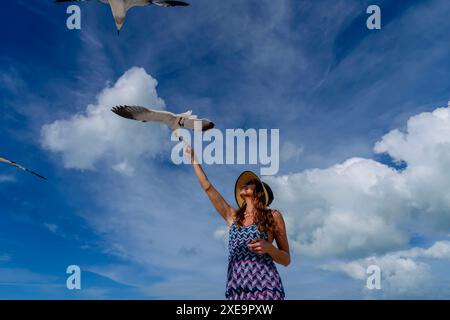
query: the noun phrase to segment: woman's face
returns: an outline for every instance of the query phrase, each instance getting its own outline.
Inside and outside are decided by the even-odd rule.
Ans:
[[[254,196],[254,191],[256,187],[255,183],[253,182],[248,182],[242,186],[240,192],[240,196],[243,198],[250,198]]]

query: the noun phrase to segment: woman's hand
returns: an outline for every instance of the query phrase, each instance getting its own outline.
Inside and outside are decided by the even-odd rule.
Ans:
[[[185,142],[185,153],[190,159],[192,164],[197,163],[196,160],[195,152],[194,151],[189,144]]]
[[[247,245],[250,250],[251,251],[257,254],[265,254],[265,253],[269,254],[273,251],[274,247],[271,243],[263,239],[253,239],[251,243]]]

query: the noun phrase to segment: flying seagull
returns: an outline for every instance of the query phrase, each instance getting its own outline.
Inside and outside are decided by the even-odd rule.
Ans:
[[[165,1],[161,0],[97,0],[103,3],[110,5],[115,22],[118,33],[119,33],[124,23],[125,18],[127,11],[131,8],[136,6],[140,6],[155,5],[163,7],[188,6],[189,4],[185,2],[181,1],[173,1],[169,0]],[[59,3],[63,2],[84,2],[90,0],[56,0],[54,1]]]
[[[207,119],[198,119],[197,115],[192,115],[192,110],[179,114],[175,114],[170,112],[150,109],[139,106],[115,106],[111,111],[122,117],[129,119],[145,122],[153,121],[162,123],[166,125],[173,131],[180,128],[186,128],[194,130],[199,129],[205,131],[214,128],[214,123]],[[199,128],[196,127],[200,124]]]
[[[1,157],[0,158],[0,162],[8,164],[16,167],[20,169],[28,172],[41,178],[45,180],[47,180],[46,178],[35,172],[15,162],[5,158]]]

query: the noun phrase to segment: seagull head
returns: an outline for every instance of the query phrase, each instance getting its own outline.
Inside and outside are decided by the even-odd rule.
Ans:
[[[214,128],[214,126],[215,126],[213,122],[208,120],[203,120],[202,123],[203,121],[202,127],[202,131],[206,131],[210,129]]]

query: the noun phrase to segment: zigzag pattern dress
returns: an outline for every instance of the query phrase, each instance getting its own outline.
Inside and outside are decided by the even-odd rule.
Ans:
[[[252,252],[247,246],[253,239],[268,239],[267,234],[259,231],[256,224],[238,227],[235,220],[230,227],[229,234],[229,255],[226,290],[225,296],[229,300],[283,300],[285,296],[283,285],[281,279],[274,262],[271,256],[267,254],[257,254]]]

